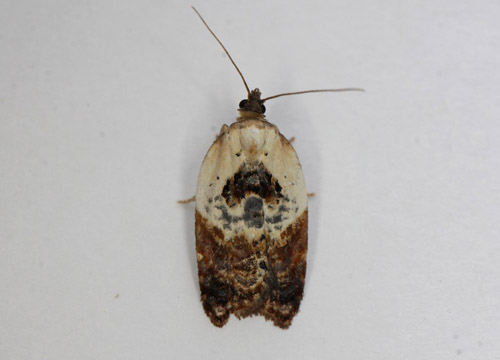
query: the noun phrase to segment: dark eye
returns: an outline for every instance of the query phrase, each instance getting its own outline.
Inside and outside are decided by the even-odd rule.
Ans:
[[[261,109],[263,115],[266,111],[266,107],[262,104],[260,105]]]
[[[248,100],[245,99],[243,100],[239,103],[239,108],[242,109],[248,104]]]

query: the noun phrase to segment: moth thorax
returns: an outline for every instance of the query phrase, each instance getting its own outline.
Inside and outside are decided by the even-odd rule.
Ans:
[[[253,126],[249,126],[242,129],[240,133],[240,142],[243,150],[250,153],[250,154],[254,154],[261,150],[265,143],[265,133],[263,130]]]

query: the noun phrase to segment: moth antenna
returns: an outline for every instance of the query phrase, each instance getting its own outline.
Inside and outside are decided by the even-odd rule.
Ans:
[[[303,94],[307,93],[328,92],[340,92],[353,91],[357,91],[364,92],[365,90],[361,88],[340,88],[338,89],[326,89],[308,90],[304,91],[292,92],[283,93],[272,96],[262,99],[262,103],[263,103],[268,100],[284,96]]]
[[[227,55],[242,79],[248,94],[249,95],[250,95],[250,91],[248,86],[243,75],[232,58],[228,51],[209,26],[194,6],[192,6],[192,8],[199,17],[208,30],[217,41],[223,49]]]

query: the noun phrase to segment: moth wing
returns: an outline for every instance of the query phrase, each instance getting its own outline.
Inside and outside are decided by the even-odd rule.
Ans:
[[[306,264],[307,240],[307,195],[300,163],[293,147],[272,123],[260,122],[233,123],[230,128],[224,127],[221,134],[209,149],[201,167],[196,196],[196,244],[201,297],[205,311],[215,326],[224,326],[231,312],[242,318],[256,313],[261,314],[278,326],[288,328],[299,308],[303,293]],[[228,185],[234,183],[236,176],[241,180],[241,169],[249,163],[249,156],[257,174],[265,177],[265,183],[273,188],[270,199],[253,200],[264,205],[257,225],[245,226],[245,203],[256,196],[249,194],[239,203],[228,204],[222,195],[228,193]],[[258,152],[253,154],[249,152],[254,143],[258,143]],[[255,245],[255,239],[265,239],[259,251],[259,244]]]
[[[278,180],[282,188],[283,199],[280,204],[282,212],[282,219],[278,241],[272,242],[268,250],[268,255],[270,263],[276,282],[270,284],[269,295],[263,304],[261,310],[262,315],[273,321],[275,325],[285,329],[289,327],[294,317],[298,312],[303,295],[306,270],[306,260],[308,241],[308,220],[307,193],[301,165],[297,155],[293,147],[285,137],[280,136],[279,151],[275,151],[264,164]]]
[[[195,225],[196,245],[199,283],[200,285],[201,299],[205,312],[215,326],[220,327],[225,325],[233,309],[233,299],[235,292],[228,268],[231,261],[234,257],[232,246],[225,240],[232,235],[227,229],[223,232],[220,217],[220,206],[223,201],[221,194],[225,183],[243,163],[242,159],[235,155],[236,143],[230,134],[228,126],[223,126],[219,136],[209,149],[202,163],[199,175],[196,196]]]

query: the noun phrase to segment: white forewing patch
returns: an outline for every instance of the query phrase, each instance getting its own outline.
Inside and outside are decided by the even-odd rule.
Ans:
[[[225,240],[229,241],[236,235],[244,233],[247,238],[258,238],[263,234],[270,235],[273,239],[278,240],[282,231],[307,209],[307,195],[302,170],[295,151],[290,143],[279,132],[275,125],[259,119],[251,119],[233,123],[230,127],[224,126],[219,136],[210,148],[203,162],[199,176],[196,197],[196,208],[205,219],[213,226],[217,227],[223,231]],[[268,203],[263,200],[264,224],[260,227],[249,227],[245,225],[245,203],[227,204],[222,195],[224,187],[242,167],[250,164],[261,164],[278,182],[281,189],[282,198]],[[256,203],[260,199],[251,199]]]

